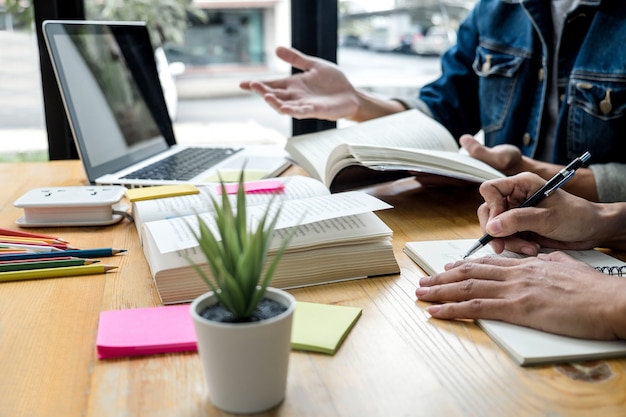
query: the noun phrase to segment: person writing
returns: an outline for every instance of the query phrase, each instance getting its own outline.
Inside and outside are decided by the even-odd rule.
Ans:
[[[347,119],[359,122],[414,108],[421,110],[444,125],[471,155],[508,175],[526,171],[534,172],[548,180],[571,158],[587,150],[593,155],[589,168],[582,169],[565,187],[568,191],[594,201],[626,201],[626,183],[620,180],[626,175],[626,142],[622,139],[626,126],[626,78],[622,69],[626,66],[626,51],[620,44],[626,36],[626,20],[614,17],[626,14],[626,3],[603,0],[526,0],[522,1],[480,0],[459,27],[456,44],[442,58],[442,74],[439,79],[423,87],[418,97],[409,99],[381,99],[356,89],[336,65],[289,48],[279,47],[276,52],[278,57],[303,72],[282,79],[266,81],[254,80],[240,82],[241,88],[261,95],[267,103],[279,112],[298,119],[315,118],[330,120]],[[486,147],[470,136],[483,129]]]
[[[497,254],[506,249],[529,255],[526,259],[515,259],[490,256],[448,264],[443,273],[421,279],[416,294],[419,300],[439,303],[426,308],[432,317],[440,319],[494,319],[573,337],[596,339],[626,339],[626,280],[610,277],[562,252],[538,254],[540,247],[581,250],[602,247],[622,250],[626,249],[626,203],[595,203],[557,189],[549,198],[543,199],[536,207],[516,208],[544,184],[545,180],[533,173],[522,173],[517,175],[483,183],[479,190],[485,201],[477,210],[482,230],[495,238],[490,243]]]

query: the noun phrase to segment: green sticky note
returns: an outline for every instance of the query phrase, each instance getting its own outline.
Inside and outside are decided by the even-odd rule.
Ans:
[[[291,347],[295,350],[302,350],[330,354],[335,353],[360,316],[363,309],[356,307],[311,303],[298,301],[293,320],[291,339]]]

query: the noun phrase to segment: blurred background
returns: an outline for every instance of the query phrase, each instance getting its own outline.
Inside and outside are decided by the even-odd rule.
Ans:
[[[287,76],[291,69],[275,57],[273,52],[278,45],[290,45],[290,0],[223,1],[193,0],[85,0],[86,18],[94,20],[141,20],[146,22],[150,30],[163,89],[179,142],[284,142],[292,133],[291,118],[275,113],[260,98],[238,89],[239,81],[245,79],[269,79]],[[474,5],[475,1],[395,0],[362,0],[358,1],[339,1],[337,62],[357,87],[380,95],[398,97],[416,95],[420,87],[440,75],[440,55],[456,42],[456,31],[460,22]],[[0,162],[48,159],[47,139],[42,96],[37,38],[33,26],[31,0],[0,0]]]

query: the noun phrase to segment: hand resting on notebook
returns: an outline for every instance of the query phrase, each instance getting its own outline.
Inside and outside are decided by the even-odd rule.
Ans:
[[[432,317],[443,319],[494,319],[563,335],[594,339],[626,339],[626,280],[609,277],[561,252],[555,252],[522,259],[490,257],[460,261],[447,265],[444,273],[422,278],[415,295],[423,301],[448,303],[434,305],[427,308]],[[483,183],[480,190],[486,202],[478,209],[482,229],[496,238],[491,243],[497,253],[505,249],[536,253],[540,246],[562,248],[590,249],[598,246],[619,249],[626,249],[626,203],[602,204],[593,203],[559,190],[535,207],[507,210],[517,206],[545,182],[537,176],[529,173]],[[531,232],[521,234],[515,231]]]

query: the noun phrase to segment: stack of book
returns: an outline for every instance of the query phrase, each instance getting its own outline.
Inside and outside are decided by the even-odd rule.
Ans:
[[[333,194],[319,181],[304,176],[293,176],[278,179],[284,183],[278,198],[282,208],[273,244],[274,249],[278,248],[282,239],[289,235],[289,230],[294,227],[298,228],[274,275],[271,285],[278,288],[290,288],[383,275],[400,273],[391,245],[392,231],[373,211],[391,208],[391,206],[363,192],[350,192]],[[190,261],[202,266],[206,272],[210,272],[189,227],[197,227],[197,214],[205,221],[212,222],[211,195],[217,196],[219,186],[200,187],[200,193],[196,194],[144,200],[133,202],[133,214],[143,245],[143,249],[161,300],[165,304],[188,302],[207,291],[208,287],[190,265]],[[274,194],[257,193],[247,195],[248,214],[253,218],[259,218]],[[273,257],[271,249],[268,261]]]

